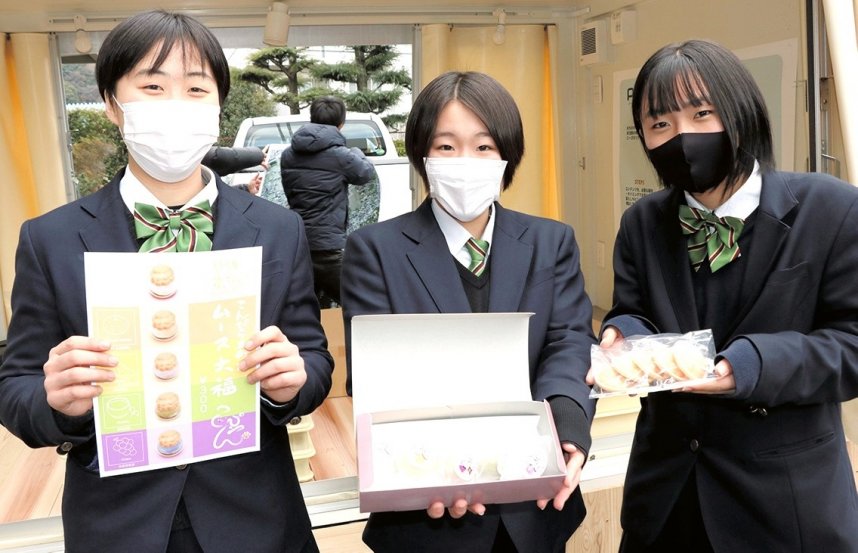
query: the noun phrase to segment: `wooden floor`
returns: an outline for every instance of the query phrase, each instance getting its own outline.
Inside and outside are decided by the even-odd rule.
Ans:
[[[65,457],[57,454],[55,448],[31,449],[4,428],[0,426],[0,523],[10,522],[50,516],[60,516],[65,462]]]
[[[314,426],[310,431],[310,436],[316,450],[316,455],[309,461],[316,480],[322,480],[357,475],[356,454],[352,410],[352,401],[350,397],[341,397],[333,398],[329,397],[312,415]]]

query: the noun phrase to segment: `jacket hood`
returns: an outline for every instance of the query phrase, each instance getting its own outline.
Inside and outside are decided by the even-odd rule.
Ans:
[[[292,136],[291,146],[294,151],[304,153],[312,153],[321,151],[336,146],[345,146],[345,138],[335,126],[312,123],[306,123]]]

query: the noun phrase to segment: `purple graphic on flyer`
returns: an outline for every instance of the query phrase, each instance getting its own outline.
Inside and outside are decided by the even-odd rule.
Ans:
[[[136,431],[102,435],[102,446],[104,453],[105,469],[112,470],[139,466],[148,464],[146,441],[146,430]]]
[[[253,446],[256,442],[255,432],[256,424],[255,413],[244,413],[235,415],[217,416],[209,420],[193,422],[193,433],[194,449],[196,454],[202,456],[246,449]]]

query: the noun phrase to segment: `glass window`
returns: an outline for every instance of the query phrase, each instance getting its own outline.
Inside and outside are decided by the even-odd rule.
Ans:
[[[368,157],[375,157],[384,156],[387,152],[381,131],[376,123],[370,120],[352,120],[346,122],[341,132],[346,137],[346,147],[357,147]],[[252,146],[263,147],[269,144],[290,144],[292,135],[306,122],[268,123],[254,126],[249,129],[245,141],[245,146]]]
[[[245,139],[245,146],[252,146],[263,147],[270,144],[289,144],[291,141],[291,137],[294,131],[290,128],[292,125],[285,123],[273,123],[269,124],[259,125],[254,126],[249,129]],[[297,130],[298,126],[293,129]]]
[[[362,151],[367,157],[384,156],[386,152],[384,141],[381,132],[376,124],[372,121],[346,121],[341,133],[346,137],[346,147],[356,147]]]

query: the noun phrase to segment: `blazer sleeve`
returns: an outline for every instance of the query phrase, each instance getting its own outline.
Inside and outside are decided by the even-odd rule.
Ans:
[[[349,236],[345,248],[341,279],[341,291],[347,360],[347,370],[346,391],[351,396],[352,387],[351,364],[351,321],[354,316],[365,314],[387,314],[392,312],[379,251],[365,233],[358,231]]]
[[[851,206],[845,211],[831,244],[817,244],[816,248],[828,248],[817,290],[808,290],[807,294],[816,294],[812,329],[806,332],[795,330],[762,334],[745,334],[760,355],[762,366],[759,381],[747,401],[771,406],[789,403],[806,404],[844,401],[858,397],[858,292],[855,285],[858,272],[858,224],[858,199],[853,199]],[[803,230],[813,233],[813,228]]]
[[[56,308],[57,302],[53,287],[40,261],[40,256],[47,255],[40,249],[41,241],[34,239],[34,221],[27,221],[21,228],[16,256],[15,275],[12,298],[12,315],[8,331],[7,346],[0,370],[0,423],[32,448],[58,445],[67,441],[76,445],[84,443],[94,435],[94,425],[91,414],[80,417],[62,417],[49,406],[44,387],[44,363],[48,360],[49,350],[68,337]]]
[[[319,307],[312,283],[313,279],[310,253],[302,220],[290,211],[288,216],[294,223],[284,235],[275,239],[279,242],[285,243],[291,255],[291,266],[286,268],[286,275],[280,274],[278,278],[284,279],[285,297],[276,323],[290,342],[297,346],[304,363],[307,380],[293,400],[283,405],[274,404],[263,397],[262,407],[272,424],[278,425],[287,422],[293,417],[309,414],[323,402],[330,390],[332,382],[333,359],[327,349],[327,341],[321,325]],[[263,301],[270,301],[274,298],[263,298]]]
[[[554,398],[561,396],[570,398],[580,409],[565,408],[555,416],[561,441],[571,441],[586,452],[591,444],[590,427],[595,411],[595,401],[589,398],[590,388],[584,381],[590,366],[590,348],[595,342],[592,327],[592,305],[585,291],[583,276],[580,270],[580,255],[571,227],[564,225],[554,265],[554,289],[547,331],[539,358],[533,392],[536,399],[549,399],[554,410],[560,405]]]
[[[645,285],[645,271],[639,270],[634,253],[635,247],[634,240],[642,238],[638,236],[631,236],[629,219],[631,210],[623,214],[614,247],[613,260],[614,281],[612,307],[604,318],[605,326],[609,322],[622,324],[623,321],[634,322],[627,328],[617,325],[624,334],[634,328],[646,327],[653,333],[660,333],[658,327],[647,318],[648,308],[644,295]]]

